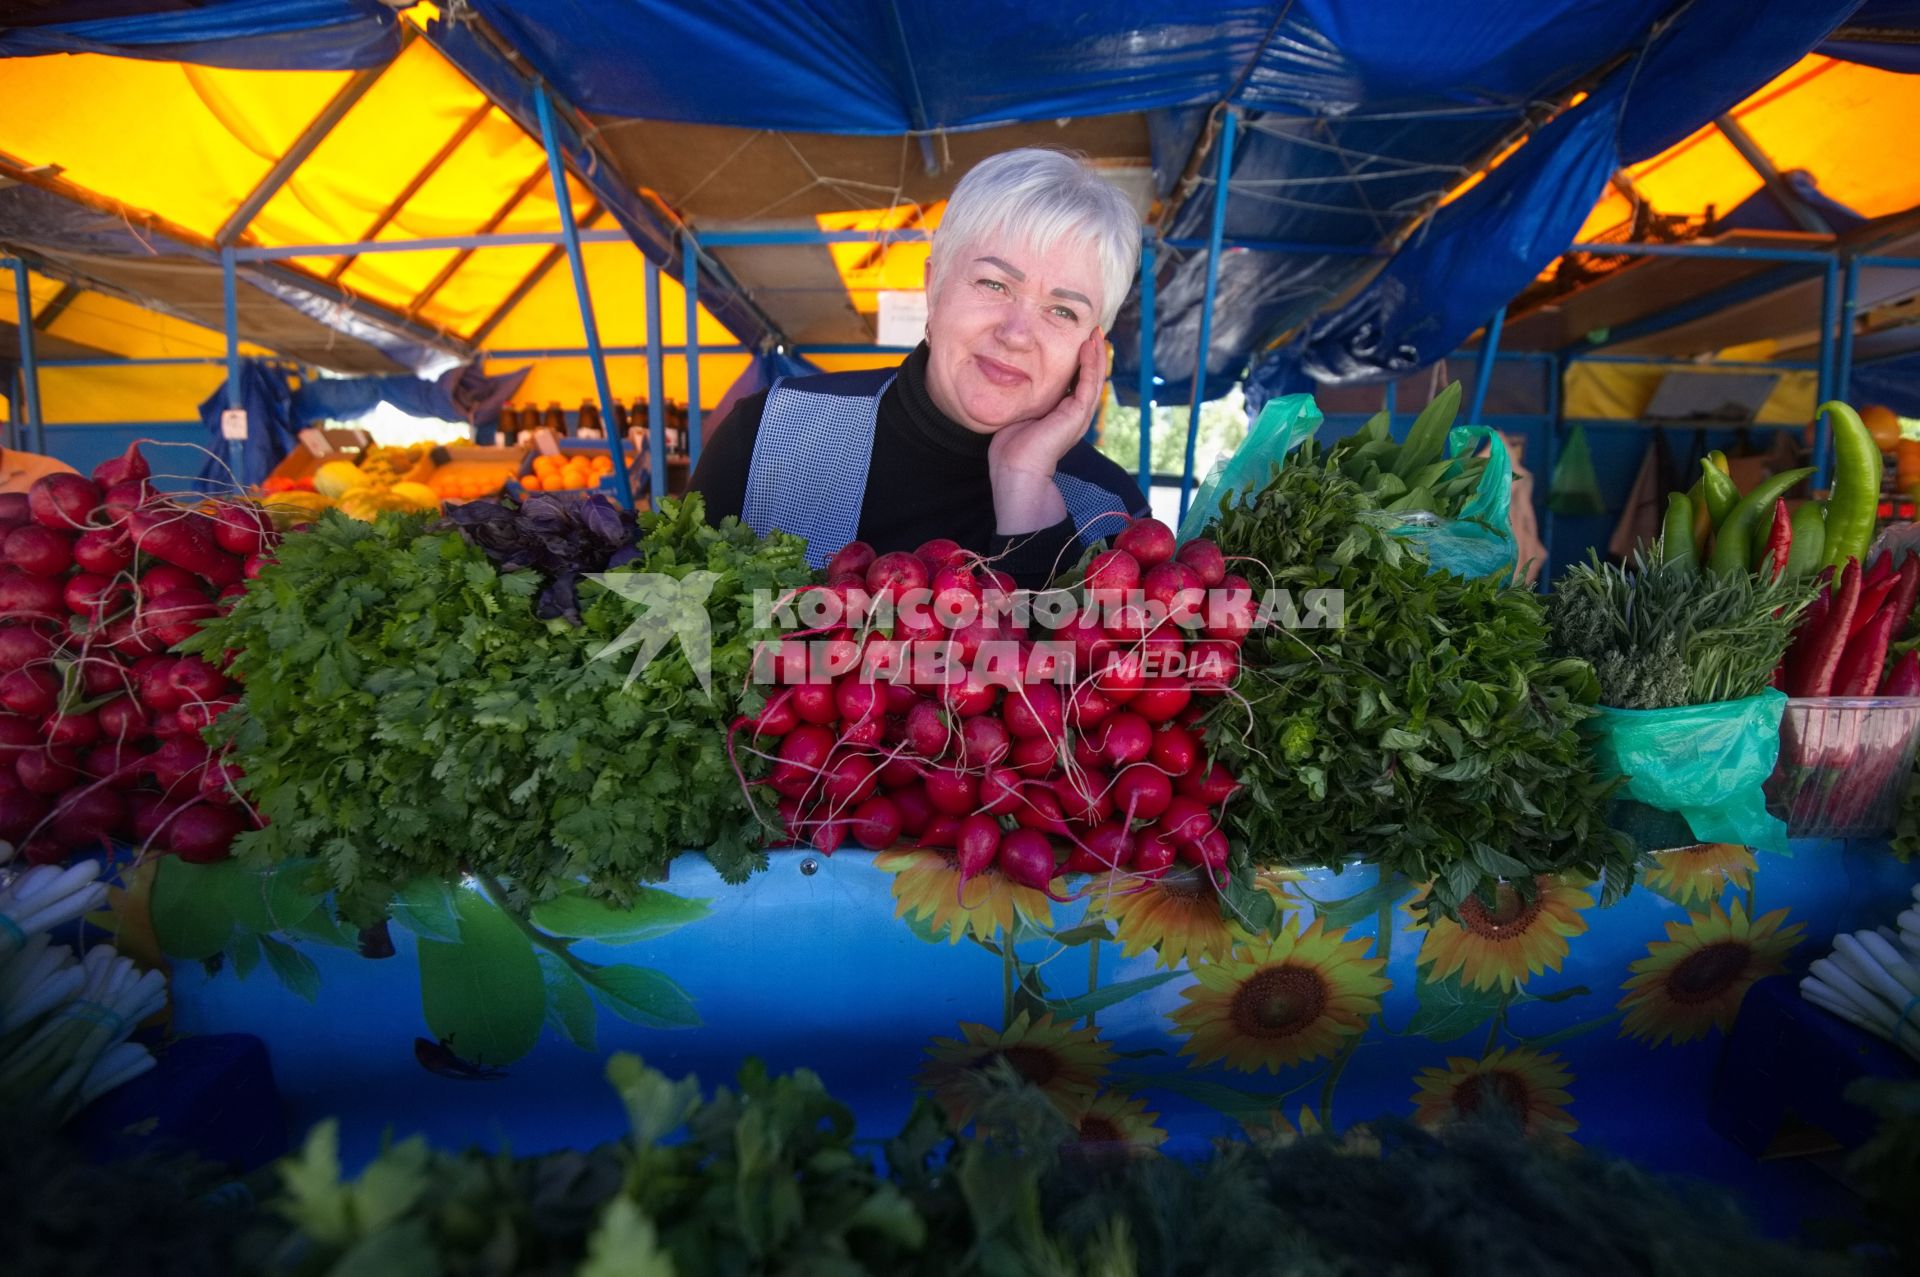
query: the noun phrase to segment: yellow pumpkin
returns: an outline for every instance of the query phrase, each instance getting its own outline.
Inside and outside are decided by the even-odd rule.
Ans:
[[[330,498],[337,500],[350,490],[365,485],[368,481],[368,476],[352,463],[347,461],[335,460],[322,464],[315,473],[313,481],[316,491]]]
[[[429,513],[437,511],[440,503],[439,498],[432,490],[425,485],[417,482],[404,481],[393,485],[390,491],[392,496],[406,503],[405,507],[422,512]]]

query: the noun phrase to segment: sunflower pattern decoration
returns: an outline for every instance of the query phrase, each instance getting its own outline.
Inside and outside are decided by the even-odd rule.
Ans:
[[[1113,1047],[1098,1039],[1094,1030],[1056,1023],[1049,1014],[1034,1018],[1023,1010],[1003,1032],[978,1023],[961,1024],[962,1038],[937,1038],[927,1052],[930,1058],[919,1078],[958,1129],[971,1122],[992,1086],[991,1070],[1002,1059],[1071,1118],[1091,1114],[1113,1058]],[[1102,1119],[1117,1122],[1118,1113],[1110,1108],[1101,1112]]]
[[[1090,888],[1089,920],[1103,919],[1112,923],[1125,959],[1153,950],[1159,967],[1176,968],[1188,963],[1223,960],[1237,943],[1248,939],[1248,931],[1223,914],[1219,891],[1197,867],[1179,866],[1152,880],[1125,873],[1097,877]],[[1284,910],[1289,904],[1279,884],[1290,875],[1262,874],[1254,884]]]
[[[1416,961],[1427,980],[1438,982],[1458,973],[1462,983],[1476,989],[1516,991],[1533,975],[1560,970],[1569,950],[1569,939],[1588,930],[1581,911],[1592,908],[1595,900],[1583,887],[1561,876],[1536,877],[1534,898],[1524,901],[1518,891],[1506,883],[1500,884],[1492,907],[1473,895],[1460,905],[1458,921],[1434,913]],[[1414,911],[1428,892],[1425,888],[1407,908]]]
[[[1574,1080],[1559,1056],[1523,1047],[1500,1047],[1478,1060],[1450,1056],[1444,1068],[1425,1068],[1416,1078],[1415,1123],[1431,1128],[1441,1128],[1497,1105],[1518,1118],[1527,1137],[1570,1143],[1578,1123],[1566,1111],[1573,1097],[1566,1088]]]
[[[1654,867],[1642,876],[1643,885],[1681,906],[1690,909],[1719,899],[1729,883],[1743,892],[1750,889],[1757,863],[1751,849],[1738,844],[1722,843],[1704,843],[1659,853]]]
[[[1062,1111],[1074,1128],[1076,1143],[1095,1149],[1145,1152],[1156,1148],[1167,1139],[1167,1132],[1158,1125],[1159,1115],[1148,1110],[1146,1101],[1114,1091],[1105,1091],[1090,1100],[1066,1105]]]
[[[1690,913],[1687,923],[1670,922],[1666,924],[1667,940],[1650,943],[1647,956],[1632,963],[1618,1008],[1625,1012],[1621,1035],[1677,1045],[1705,1036],[1713,1027],[1728,1031],[1749,988],[1757,979],[1784,971],[1784,960],[1804,934],[1804,925],[1782,926],[1789,912],[1781,909],[1750,920],[1742,903],[1735,900],[1730,913],[1714,903],[1703,913]]]
[[[1181,1051],[1203,1065],[1222,1060],[1234,1070],[1272,1072],[1336,1054],[1345,1042],[1362,1033],[1368,1020],[1378,1013],[1390,982],[1381,974],[1386,960],[1365,956],[1369,940],[1346,940],[1344,930],[1325,931],[1317,919],[1303,931],[1298,916],[1290,917],[1275,936],[1238,942],[1224,960],[1199,962],[1192,969],[1198,983],[1181,990],[1187,1004],[1172,1012],[1176,1032],[1190,1038]]]
[[[1016,917],[1043,928],[1051,926],[1052,912],[1046,893],[1017,885],[992,868],[962,883],[955,857],[943,850],[901,849],[876,855],[873,866],[894,876],[892,887],[896,916],[916,919],[936,935],[944,933],[950,943],[957,944],[969,934],[983,941],[1014,930]],[[1060,879],[1052,884],[1056,891],[1063,889]]]

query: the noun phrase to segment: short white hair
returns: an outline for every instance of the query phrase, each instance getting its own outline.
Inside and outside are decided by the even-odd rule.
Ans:
[[[1078,154],[1046,148],[1021,148],[991,156],[973,167],[956,185],[929,248],[928,291],[936,293],[955,252],[1009,236],[1038,253],[1047,253],[1064,238],[1090,237],[1099,260],[1102,291],[1101,330],[1109,330],[1132,285],[1141,253],[1141,221],[1129,198],[1102,177]]]

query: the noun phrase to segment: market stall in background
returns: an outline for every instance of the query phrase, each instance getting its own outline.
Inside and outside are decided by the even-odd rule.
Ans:
[[[1614,1271],[1656,1271],[1669,1244],[1696,1270],[1899,1261],[1898,1180],[1920,1047],[1920,530],[1920,175],[1887,152],[1920,103],[1912,5],[1834,1],[1759,14],[1688,5],[1493,5],[1469,25],[1428,5],[1301,2],[1193,15],[1154,3],[1067,24],[1009,5],[996,22],[899,4],[883,40],[860,5],[806,13],[834,56],[791,60],[803,17],[769,5],[416,5],[326,0],[272,18],[236,0],[173,15],[41,15],[0,29],[0,92],[57,108],[0,116],[0,247],[17,303],[0,328],[7,446],[71,464],[0,501],[0,1097],[77,1136],[93,1157],[191,1148],[212,1186],[282,1158],[242,1262],[254,1272],[395,1271],[786,1271],[816,1252],[855,1272],[1031,1271],[1044,1252],[1097,1271],[1221,1271],[1299,1252],[1398,1263],[1501,1228],[1517,1271],[1576,1271],[1567,1230],[1631,1209],[1639,1223],[1577,1241]],[[947,193],[978,158],[1034,143],[1082,150],[1144,214],[1142,278],[1116,321],[1096,440],[1152,501],[1007,621],[842,613],[855,600],[1010,606],[1011,581],[966,546],[846,547],[814,572],[797,537],[708,522],[689,473],[727,407],[783,375],[896,364],[918,339],[917,291]],[[1007,640],[1023,665],[1013,682],[914,673],[911,657]],[[1752,1228],[1602,1158],[1714,1180],[1761,1222]],[[1401,1217],[1412,1184],[1465,1197],[1372,1238],[1324,1202]],[[183,1256],[254,1226],[179,1206]],[[1868,1229],[1867,1252],[1813,1255],[1811,1216]],[[1030,664],[1052,642],[1076,658],[1063,680]]]

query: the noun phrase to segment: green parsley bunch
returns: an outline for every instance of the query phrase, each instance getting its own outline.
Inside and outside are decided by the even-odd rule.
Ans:
[[[241,703],[210,730],[246,773],[244,788],[269,823],[237,841],[239,854],[270,861],[316,856],[325,862],[344,917],[359,922],[380,916],[396,890],[412,879],[493,874],[535,900],[582,879],[596,893],[624,902],[638,882],[664,879],[670,860],[690,849],[703,850],[726,879],[738,881],[765,865],[759,830],[726,750],[727,725],[757,696],[746,685],[754,644],[775,634],[754,627],[753,591],[790,589],[809,580],[802,540],[777,533],[764,542],[735,519],[710,529],[696,495],[640,518],[639,556],[624,569],[673,575],[710,571],[711,683],[703,690],[682,644],[674,643],[634,673],[630,655],[596,659],[645,609],[590,580],[580,583],[581,625],[536,617],[539,573],[497,570],[482,550],[455,533],[427,533],[419,517],[388,516],[371,525],[331,514],[283,542],[277,557],[226,617],[210,622],[190,643],[191,650],[234,653],[231,668],[246,690]]]

